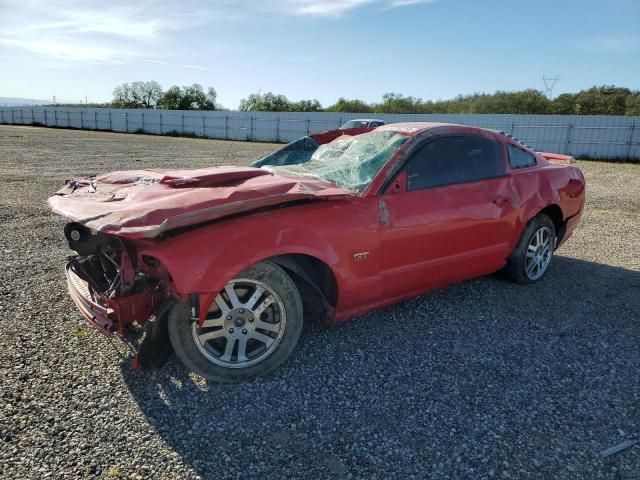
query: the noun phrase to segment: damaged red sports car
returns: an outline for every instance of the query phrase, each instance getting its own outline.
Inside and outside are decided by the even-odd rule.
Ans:
[[[160,366],[172,352],[192,371],[214,381],[237,381],[269,373],[287,359],[298,341],[304,319],[319,318],[335,323],[460,280],[502,271],[517,283],[538,282],[548,269],[555,249],[568,239],[581,218],[585,196],[585,182],[572,157],[537,153],[502,133],[466,126],[430,123],[407,123],[382,126],[362,135],[344,135],[324,144],[304,142],[305,150],[290,163],[277,156],[260,162],[261,168],[216,167],[194,170],[116,172],[85,180],[70,181],[48,200],[52,211],[70,220],[64,230],[71,249],[77,252],[65,267],[70,294],[82,314],[105,335],[122,334],[135,322],[147,329],[134,360],[142,367]]]

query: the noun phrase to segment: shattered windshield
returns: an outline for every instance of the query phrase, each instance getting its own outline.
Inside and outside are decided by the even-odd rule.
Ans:
[[[358,136],[340,138],[331,143],[320,146],[307,162],[298,165],[268,166],[263,167],[274,173],[279,173],[313,177],[326,180],[341,187],[359,192],[363,191],[379,171],[399,148],[406,142],[409,137],[401,133],[390,131],[376,131]]]
[[[318,143],[310,136],[306,136],[288,144],[279,150],[268,155],[252,163],[250,166],[257,168],[268,165],[289,165],[307,162],[318,147]]]

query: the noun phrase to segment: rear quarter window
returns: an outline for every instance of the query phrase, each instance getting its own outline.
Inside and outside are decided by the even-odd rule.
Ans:
[[[508,143],[509,164],[512,169],[517,169],[530,167],[536,165],[536,160],[535,156],[519,147]]]

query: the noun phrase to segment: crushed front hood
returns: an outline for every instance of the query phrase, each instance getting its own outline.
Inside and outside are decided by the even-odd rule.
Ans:
[[[355,196],[355,192],[316,179],[277,175],[261,169],[234,167],[212,167],[203,169],[166,171],[156,170],[118,171],[89,179],[67,181],[64,187],[49,198],[48,204],[55,213],[82,224],[96,231],[133,239],[156,237],[164,232],[217,219],[223,217],[264,207],[288,203],[306,199],[335,199]]]

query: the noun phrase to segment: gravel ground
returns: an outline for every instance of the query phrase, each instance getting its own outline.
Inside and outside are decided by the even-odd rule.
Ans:
[[[426,478],[587,478],[640,479],[640,446],[602,460],[598,452],[640,432],[640,259],[640,165],[580,162],[588,181],[588,203],[581,227],[559,252],[544,282],[523,288],[492,277],[468,281],[362,317],[337,328],[306,325],[299,347],[287,364],[270,377],[237,385],[209,384],[185,371],[176,360],[156,372],[132,372],[129,361],[120,359],[104,338],[86,326],[67,296],[61,268],[68,253],[62,234],[62,221],[47,212],[45,199],[68,178],[125,168],[195,166],[226,163],[245,164],[276,147],[271,145],[6,126],[0,127],[0,475],[5,478]]]

